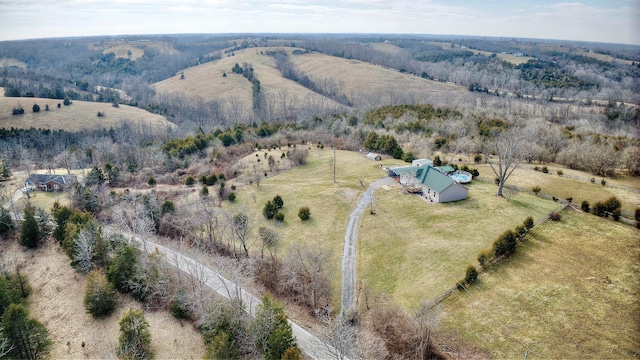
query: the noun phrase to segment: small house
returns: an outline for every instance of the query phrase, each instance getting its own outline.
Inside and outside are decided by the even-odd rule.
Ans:
[[[380,161],[382,160],[382,156],[376,153],[369,152],[366,156],[367,159],[376,161]]]
[[[407,167],[400,171],[400,184],[412,189],[421,189],[422,195],[425,199],[431,202],[440,203],[462,200],[468,198],[468,189],[464,186],[458,183],[448,176],[430,166],[421,166],[419,167]]]
[[[65,191],[75,184],[78,178],[74,175],[31,174],[28,178],[27,181],[28,186],[31,186],[36,189],[47,192],[61,192]]]

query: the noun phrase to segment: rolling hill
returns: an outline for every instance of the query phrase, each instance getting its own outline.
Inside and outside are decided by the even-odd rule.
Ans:
[[[57,105],[64,101],[56,99],[0,97],[0,128],[45,128],[55,130],[62,130],[73,131],[102,128],[116,127],[126,122],[132,125],[143,125],[162,131],[176,126],[163,117],[132,106],[120,105],[117,109],[109,103],[104,103],[80,101],[74,101],[68,106],[61,105],[59,109]],[[12,110],[21,106],[24,110],[24,114],[18,115],[12,115]],[[35,114],[32,110],[34,104],[38,104],[41,110]],[[103,117],[98,117],[98,112],[103,113]],[[46,105],[50,106],[49,111],[45,110]],[[0,92],[4,93],[4,89],[0,88]]]
[[[183,70],[184,79],[180,79],[182,72],[173,77],[154,84],[155,89],[162,94],[176,93],[192,97],[198,96],[207,101],[216,100],[225,102],[231,113],[251,113],[253,103],[251,83],[240,75],[231,72],[231,68],[237,63],[241,66],[246,63],[253,67],[255,76],[260,82],[266,102],[271,107],[266,111],[278,117],[288,112],[304,109],[340,109],[346,106],[324,95],[306,88],[299,83],[283,77],[273,57],[266,55],[267,51],[285,50],[289,55],[289,60],[300,74],[306,76],[319,87],[332,90],[356,106],[370,107],[389,102],[425,102],[435,95],[441,95],[446,92],[451,96],[467,92],[465,87],[428,80],[412,75],[355,60],[349,60],[317,53],[293,54],[295,48],[286,47],[282,48],[251,48],[237,51],[233,55],[214,61]]]

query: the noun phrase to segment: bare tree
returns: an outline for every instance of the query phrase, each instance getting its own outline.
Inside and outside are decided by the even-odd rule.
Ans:
[[[511,175],[527,156],[529,153],[528,133],[519,127],[513,127],[498,133],[487,146],[487,155],[493,153],[497,158],[496,162],[492,161],[489,156],[485,156],[486,161],[490,166],[498,180],[498,187],[497,196],[503,197],[503,186]]]
[[[139,237],[143,245],[143,251],[148,254],[146,243],[147,238],[155,231],[155,226],[153,220],[145,214],[144,205],[131,201],[129,202],[123,202],[113,208],[113,218],[120,228],[135,236]]]
[[[265,249],[268,249],[271,256],[273,259],[273,252],[278,246],[280,236],[279,235],[276,229],[265,227],[259,227],[258,231],[261,241],[261,259],[264,259],[264,253]]]
[[[283,269],[286,280],[286,283],[301,294],[303,301],[315,311],[319,309],[320,301],[328,301],[329,298],[330,284],[326,271],[327,264],[330,256],[329,252],[323,249],[316,247],[304,247],[296,244],[290,248]]]
[[[82,228],[79,232],[74,240],[73,257],[75,264],[75,268],[84,275],[88,274],[93,269],[93,259],[95,255],[94,247],[95,241],[95,234],[87,228]]]
[[[328,354],[333,358],[339,360],[356,359],[360,358],[358,346],[358,332],[356,326],[348,323],[343,317],[334,319],[326,318],[322,327],[318,331],[318,340],[313,346],[318,353],[324,354]]]

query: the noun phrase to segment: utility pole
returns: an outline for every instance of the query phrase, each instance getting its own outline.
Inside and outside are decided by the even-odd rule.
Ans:
[[[336,149],[334,148],[333,154],[334,153],[333,170],[333,182],[336,183]]]

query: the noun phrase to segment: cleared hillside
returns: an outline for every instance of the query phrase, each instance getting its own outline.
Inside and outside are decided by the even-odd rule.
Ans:
[[[117,127],[124,123],[136,126],[142,125],[161,131],[175,126],[164,117],[135,107],[120,105],[117,109],[109,103],[103,103],[80,101],[74,101],[68,106],[62,105],[63,100],[38,98],[18,98],[0,97],[0,128],[45,128],[55,130],[75,131],[89,129]],[[18,115],[12,115],[13,109],[21,106],[24,110],[24,114]],[[39,104],[40,112],[34,113],[32,109],[34,104]],[[103,117],[98,117],[98,112],[103,113]],[[45,110],[47,104],[50,111]],[[56,106],[61,103],[60,109]]]
[[[390,43],[386,43],[382,42],[384,43],[369,43],[369,46],[376,50],[383,51],[393,55],[396,55],[401,54],[406,52],[405,50],[398,46],[394,44]]]
[[[467,92],[465,88],[457,85],[433,81],[409,74],[359,61],[340,58],[317,53],[309,53],[291,56],[291,61],[314,82],[319,83],[330,81],[334,82],[355,106],[378,106],[385,103],[404,103],[427,102],[435,96],[443,96],[445,92],[449,96],[455,96]]]
[[[262,92],[269,107],[266,111],[277,116],[283,113],[284,109],[291,110],[310,104],[319,104],[324,107],[340,107],[338,103],[312,91],[291,80],[284,78],[276,66],[273,56],[266,55],[266,51],[275,51],[279,48],[250,48],[234,52],[234,55],[186,69],[175,76],[155,84],[155,89],[160,93],[177,93],[192,97],[200,97],[207,101],[215,100],[224,102],[230,115],[239,115],[253,111],[253,101],[252,84],[240,74],[231,73],[231,70],[237,62],[240,66],[250,63],[256,77],[260,82]],[[180,78],[184,73],[184,79]]]

